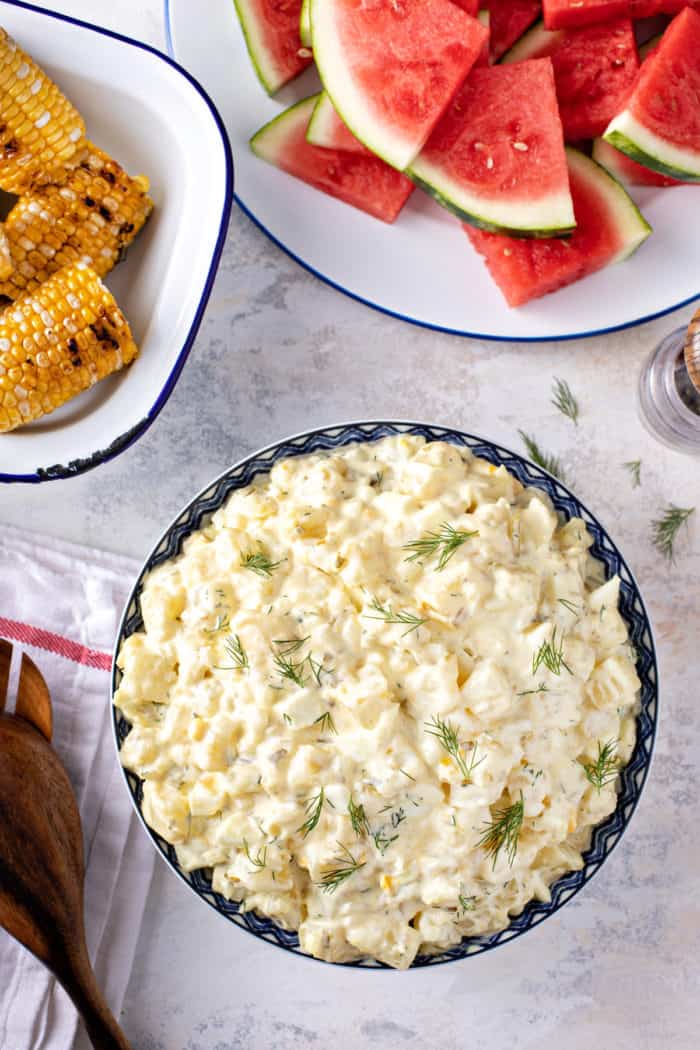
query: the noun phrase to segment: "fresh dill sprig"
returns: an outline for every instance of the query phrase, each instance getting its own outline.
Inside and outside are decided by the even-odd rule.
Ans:
[[[438,532],[429,532],[424,536],[418,539],[402,545],[402,549],[414,552],[407,557],[405,561],[421,561],[438,554],[437,571],[443,570],[459,547],[465,543],[468,539],[479,535],[478,530],[472,531],[458,531],[451,524],[444,522]]]
[[[484,847],[489,855],[493,857],[493,867],[495,867],[500,851],[504,848],[511,868],[517,852],[518,842],[524,816],[524,798],[521,790],[519,800],[511,805],[495,812],[493,821],[486,825],[482,836],[477,845]]]
[[[417,782],[415,777],[413,777],[407,772],[402,768],[400,768],[399,771],[401,773],[406,777],[415,783]]]
[[[266,867],[267,849],[267,845],[258,848],[257,854],[253,857],[250,852],[249,846],[245,837],[243,840],[243,845],[247,858],[252,865],[258,869],[262,869]]]
[[[279,646],[281,655],[288,656],[297,652],[309,640],[310,636],[307,636],[301,639],[283,639],[273,640],[273,644]]]
[[[555,627],[550,640],[545,640],[533,655],[531,673],[534,675],[542,664],[553,674],[560,675],[563,667],[569,674],[573,673],[563,657],[563,637],[557,642],[557,632]]]
[[[321,662],[315,661],[310,653],[307,658],[309,666],[318,686],[321,687],[321,675],[324,673],[329,674],[333,669],[325,668]]]
[[[524,696],[538,694],[548,692],[548,686],[544,683],[540,683],[537,688],[523,691],[517,693],[516,696]]]
[[[460,893],[458,898],[459,902],[459,909],[464,914],[470,911],[474,911],[476,907],[477,897],[475,896],[466,896]]]
[[[557,601],[561,604],[570,612],[574,615],[578,615],[580,611],[580,608],[570,601],[564,598],[558,598]]]
[[[632,489],[641,486],[641,460],[639,459],[634,461],[628,461],[623,463],[623,467],[629,471],[632,481]]]
[[[284,711],[282,716],[285,721],[288,725],[292,725],[293,724],[293,720],[291,716],[286,712],[285,713]]]
[[[402,633],[402,638],[416,629],[428,621],[424,618],[421,618],[405,611],[394,612],[390,604],[383,607],[376,597],[374,597],[370,606],[376,615],[364,614],[364,617],[376,620],[381,620],[387,623],[408,625],[408,630]]]
[[[256,552],[249,551],[241,555],[241,563],[242,567],[246,568],[263,577],[270,577],[275,569],[281,564],[281,561],[272,562],[262,550],[261,550]]]
[[[353,874],[365,866],[365,862],[358,862],[346,846],[338,842],[341,854],[331,859],[336,866],[327,869],[321,873],[321,878],[318,884],[325,893],[332,893]]]
[[[551,403],[577,426],[578,424],[579,408],[578,403],[567,382],[555,377],[552,389],[552,395]]]
[[[303,687],[306,683],[304,672],[305,659],[296,663],[282,653],[274,653],[273,658],[274,664],[280,676],[284,679],[290,680],[300,687]]]
[[[305,808],[307,818],[301,826],[296,830],[303,833],[303,838],[306,838],[318,825],[325,799],[325,792],[322,786],[319,793],[306,801]]]
[[[530,459],[535,463],[554,476],[565,482],[566,476],[559,458],[544,452],[540,447],[535,438],[520,429],[518,432],[525,446]]]
[[[391,824],[393,828],[397,828],[402,822],[406,820],[406,816],[403,807],[398,807],[391,815]]]
[[[617,776],[619,769],[619,761],[615,753],[617,744],[617,740],[609,740],[604,744],[598,743],[598,755],[596,761],[587,763],[579,760],[586,777],[599,793],[604,785],[614,780]]]
[[[468,763],[462,750],[456,729],[450,722],[445,721],[438,716],[434,716],[430,722],[425,723],[425,731],[436,738],[444,749],[456,762],[465,781],[469,781],[474,770],[485,760],[486,755],[476,762],[476,744],[472,745],[471,756]]]
[[[205,634],[214,634],[226,629],[230,626],[229,613],[218,613],[214,626],[210,628],[203,628]]]
[[[350,795],[347,808],[353,830],[359,839],[370,833],[370,826],[364,808],[363,804],[356,804]]]
[[[381,854],[383,856],[390,845],[399,838],[398,834],[388,837],[382,828],[372,833],[372,837],[376,847]]]
[[[217,666],[216,669],[227,670],[249,670],[249,660],[246,652],[240,640],[239,635],[228,635],[224,642],[224,649],[226,654],[233,663],[228,666]]]
[[[338,731],[335,725],[334,721],[330,712],[326,711],[313,721],[312,725],[319,725],[321,732],[330,732],[338,736]]]
[[[669,562],[673,563],[675,559],[674,545],[679,531],[694,512],[696,508],[681,508],[669,503],[663,511],[660,517],[652,522],[652,543]]]

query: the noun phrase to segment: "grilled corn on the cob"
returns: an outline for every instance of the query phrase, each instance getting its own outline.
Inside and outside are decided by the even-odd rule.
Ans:
[[[5,231],[9,242],[13,271],[9,279],[0,282],[0,293],[13,299],[35,288],[51,274],[63,266],[81,261],[87,263],[102,277],[111,270],[149,217],[153,204],[147,194],[148,180],[144,176],[130,177],[116,161],[89,142],[87,153],[61,186],[45,186],[19,199],[6,218]]]
[[[8,240],[3,227],[0,224],[0,280],[6,279],[12,272],[13,267]]]
[[[38,290],[23,297],[8,307],[0,317],[0,433],[34,420],[52,411],[99,380],[130,363],[138,353],[127,322],[111,294],[94,272],[83,263],[60,270],[50,277]]]
[[[39,184],[63,181],[67,167],[85,146],[85,126],[81,116],[50,79],[4,30],[0,28],[0,188],[18,195]]]

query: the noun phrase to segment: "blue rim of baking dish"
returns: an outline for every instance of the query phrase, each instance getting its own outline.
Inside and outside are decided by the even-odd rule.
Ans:
[[[0,473],[0,483],[39,483],[76,477],[118,456],[136,442],[151,426],[170,397],[195,341],[214,284],[227,234],[234,191],[234,165],[230,142],[222,120],[213,102],[198,81],[170,56],[147,44],[116,32],[64,14],[47,10],[37,5],[18,0],[2,0],[3,5],[20,8],[94,32],[147,52],[174,69],[190,84],[206,103],[219,133],[223,148],[226,172],[226,180],[221,221],[211,262],[200,299],[190,328],[175,362],[155,401],[145,417],[111,442],[109,446],[67,463],[41,468],[30,474]]]
[[[389,317],[405,322],[417,327],[446,334],[486,341],[513,343],[539,343],[562,342],[605,335],[639,326],[667,315],[700,299],[700,291],[659,311],[611,326],[574,333],[566,333],[543,336],[514,336],[489,334],[441,325],[419,319],[388,308],[379,303],[358,294],[319,271],[297,254],[275,235],[235,192],[234,199],[241,210],[273,243],[303,268],[329,286],[353,300]],[[166,44],[170,56],[175,59],[175,52],[172,29],[171,0],[164,0]]]
[[[517,938],[560,909],[588,883],[621,839],[641,796],[650,766],[658,720],[658,672],[652,628],[639,588],[623,556],[600,523],[563,483],[520,455],[500,445],[462,431],[426,423],[405,421],[365,421],[345,423],[304,431],[253,452],[219,475],[186,505],[166,529],[144,563],[122,615],[113,655],[111,690],[113,696],[122,677],[115,661],[123,639],[143,627],[139,599],[145,577],[153,568],[180,554],[185,538],[203,526],[234,490],[250,483],[256,475],[269,472],[273,464],[283,458],[334,449],[356,442],[369,442],[400,433],[416,434],[430,440],[446,440],[512,472],[524,485],[535,486],[547,492],[558,512],[565,517],[582,517],[594,540],[590,553],[605,565],[606,579],[617,572],[620,578],[620,610],[637,653],[637,672],[641,682],[640,709],[637,718],[637,737],[632,757],[620,776],[621,787],[615,811],[593,830],[590,847],[583,853],[584,867],[561,876],[551,885],[551,902],[531,900],[503,931],[494,934],[465,938],[457,945],[435,954],[418,956],[411,968],[435,965],[475,956]],[[141,812],[142,782],[134,773],[122,770],[133,805],[150,838],[167,864],[198,896],[229,921],[257,937],[308,959],[314,958],[300,949],[296,932],[285,930],[269,919],[254,912],[241,912],[238,904],[215,892],[205,871],[184,872],[179,866],[175,850],[147,825]],[[131,727],[119,709],[113,706],[112,720],[115,743],[118,752]],[[374,959],[333,965],[388,969]]]

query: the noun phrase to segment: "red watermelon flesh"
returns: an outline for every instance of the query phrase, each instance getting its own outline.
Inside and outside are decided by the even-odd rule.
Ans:
[[[508,230],[518,236],[548,236],[572,228],[574,224],[565,153],[550,58],[543,58],[515,64],[476,68],[471,72],[418,157],[408,169],[410,175],[442,204],[460,217],[484,228]]]
[[[541,0],[489,0],[483,4],[489,9],[490,19],[490,50],[492,62],[496,62],[501,56],[507,52],[535,21],[540,17],[542,9]]]
[[[552,30],[582,26],[626,17],[637,20],[662,14],[675,15],[686,6],[700,7],[700,0],[543,0],[544,21],[547,28]]]
[[[395,220],[414,188],[410,180],[376,157],[313,146],[306,141],[307,125],[319,96],[312,96],[296,104],[266,125],[251,139],[251,147],[256,155],[316,188],[390,224]]]
[[[401,171],[413,160],[478,57],[487,34],[484,27],[450,0],[311,0],[314,55],[323,85],[339,114],[354,134],[369,148]]]
[[[299,25],[302,0],[234,0],[239,19],[243,28],[247,47],[257,74],[267,92],[273,94],[286,83],[302,72],[312,61],[311,55],[302,48]]]
[[[548,56],[552,59],[557,96],[565,139],[570,142],[593,138],[602,134],[613,117],[624,107],[638,73],[639,63],[633,27],[630,19],[619,19],[612,22],[551,33],[533,28],[512,51],[512,60]],[[511,61],[511,55],[507,55],[505,61]],[[532,37],[532,47],[527,46]]]
[[[476,18],[479,10],[479,0],[451,0],[454,3],[468,14]]]
[[[465,225],[464,229],[474,247],[484,258],[491,275],[503,294],[509,306],[516,307],[569,285],[591,274],[633,250],[651,232],[624,190],[608,176],[603,174],[606,184],[601,192],[601,168],[587,157],[569,149],[569,175],[577,226],[569,239],[524,240],[487,232]],[[622,222],[619,212],[620,199],[625,212]]]
[[[674,146],[693,151],[700,152],[700,14],[687,7],[673,21],[666,30],[659,46],[642,65],[637,82],[627,105],[631,114],[641,120],[646,128]]]

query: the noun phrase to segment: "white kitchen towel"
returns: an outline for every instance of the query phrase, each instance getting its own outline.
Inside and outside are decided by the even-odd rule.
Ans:
[[[126,791],[112,738],[109,685],[111,654],[121,613],[138,568],[137,562],[4,526],[0,527],[0,636],[11,640],[18,652],[27,651],[48,682],[54,713],[54,745],[66,767],[78,799],[83,826],[86,864],[85,915],[88,948],[99,982],[115,1015],[119,1018],[132,966],[156,853],[139,825]],[[0,1047],[4,1050],[71,1050],[78,1031],[78,1016],[60,986],[36,960],[0,928]],[[9,691],[11,696],[19,662],[14,659]]]

